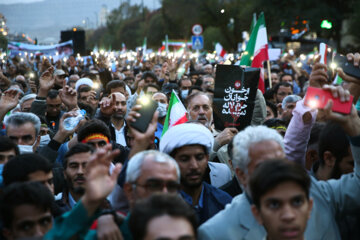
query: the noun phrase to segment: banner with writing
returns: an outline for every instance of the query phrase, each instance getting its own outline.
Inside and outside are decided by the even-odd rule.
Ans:
[[[224,128],[231,127],[237,128],[239,131],[250,125],[255,104],[255,99],[258,87],[258,84],[260,69],[256,68],[243,68],[237,65],[217,65],[216,71],[215,88],[213,104],[214,108],[213,112],[215,127],[218,130],[223,130]]]

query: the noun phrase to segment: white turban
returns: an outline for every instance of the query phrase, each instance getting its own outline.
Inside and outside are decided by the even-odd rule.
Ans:
[[[93,81],[91,79],[87,78],[82,78],[78,80],[75,85],[75,90],[77,91],[80,86],[82,85],[86,85],[90,87],[94,86],[93,85]]]
[[[211,132],[205,127],[201,124],[191,123],[185,123],[183,124],[177,125],[170,128],[167,131],[162,137],[160,141],[160,151],[169,154],[175,149],[188,145],[203,145],[206,149],[209,154],[212,149],[214,141],[214,138]]]

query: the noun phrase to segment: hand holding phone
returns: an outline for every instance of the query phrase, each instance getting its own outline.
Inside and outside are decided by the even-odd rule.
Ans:
[[[330,99],[332,99],[333,102],[332,111],[345,114],[350,114],[352,105],[353,98],[354,97],[350,95],[350,97],[349,101],[344,101],[342,102],[339,97],[335,98],[331,92],[320,88],[310,87],[308,87],[306,95],[304,99],[304,103],[305,105],[315,109],[324,109]]]
[[[138,117],[135,122],[130,122],[130,126],[143,133],[145,133],[146,132],[149,125],[153,118],[153,116],[158,106],[158,103],[147,96],[141,96],[138,100],[141,106],[141,108],[138,112],[140,115],[139,119]]]

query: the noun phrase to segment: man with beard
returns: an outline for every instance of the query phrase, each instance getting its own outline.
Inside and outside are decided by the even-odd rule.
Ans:
[[[208,177],[208,166],[209,154],[213,145],[214,139],[210,131],[206,128],[199,124],[189,123],[184,123],[186,124],[176,125],[171,128],[164,134],[160,143],[160,151],[167,153],[174,158],[180,167],[181,185],[181,195],[195,210],[199,220],[199,223],[203,223],[224,208],[226,204],[231,202],[232,199],[230,195],[205,182],[205,177]]]
[[[127,131],[127,125],[125,120],[125,116],[127,112],[127,105],[126,98],[122,93],[116,92],[111,94],[108,98],[102,100],[100,104],[100,112],[97,117],[99,119],[105,122],[109,127],[111,134],[112,139],[111,140],[116,142],[116,143],[126,147],[128,145],[126,141]]]
[[[79,143],[70,149],[65,156],[63,164],[63,171],[66,183],[65,189],[62,194],[56,195],[57,203],[62,209],[66,211],[71,210],[80,199],[83,195],[85,191],[85,180],[86,182],[85,173],[86,165],[90,160],[93,150],[88,144]]]
[[[220,133],[215,130],[212,126],[213,116],[212,101],[206,93],[202,92],[197,92],[190,95],[186,98],[186,105],[188,113],[188,120],[194,120],[198,121],[206,127],[210,129],[213,134],[215,138],[213,150],[216,152],[222,146],[229,143],[232,138],[237,134],[238,130],[235,128],[226,128]]]

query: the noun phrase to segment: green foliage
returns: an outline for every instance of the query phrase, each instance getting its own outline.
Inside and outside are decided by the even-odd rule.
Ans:
[[[242,31],[249,31],[254,12],[259,15],[262,10],[265,14],[265,19],[267,27],[268,35],[278,35],[280,28],[290,28],[296,21],[307,20],[311,31],[315,31],[319,37],[332,39],[340,46],[342,35],[343,21],[351,18],[350,33],[360,40],[360,34],[357,28],[360,17],[360,5],[359,1],[349,0],[319,0],[315,2],[311,0],[254,0],[250,1],[246,0],[161,0],[162,6],[159,10],[151,12],[146,8],[136,5],[130,6],[126,1],[109,15],[106,28],[102,28],[92,32],[88,33],[88,47],[95,46],[116,49],[121,49],[121,43],[125,43],[129,50],[142,45],[144,37],[148,39],[147,43],[149,48],[158,49],[167,34],[171,40],[189,40],[192,34],[191,27],[195,24],[202,24],[204,31],[204,38],[205,50],[213,51],[215,42],[220,42],[224,48],[230,51],[236,50],[238,43],[242,41]],[[332,29],[321,29],[320,25],[325,18],[332,23]]]
[[[4,49],[3,50],[7,49],[8,40],[7,39],[4,35],[0,33],[0,49]]]

